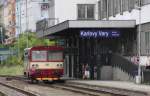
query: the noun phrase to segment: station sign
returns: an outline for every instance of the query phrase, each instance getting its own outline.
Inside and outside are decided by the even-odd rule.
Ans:
[[[120,32],[119,31],[111,30],[80,30],[80,37],[86,37],[97,38],[101,38],[99,37],[103,38],[107,38],[116,37],[120,37]]]

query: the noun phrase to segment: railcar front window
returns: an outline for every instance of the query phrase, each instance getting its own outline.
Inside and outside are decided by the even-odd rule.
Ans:
[[[48,54],[48,60],[51,61],[63,60],[63,56],[62,52],[58,51],[49,51]]]
[[[32,61],[46,61],[47,59],[47,52],[45,51],[32,51]]]

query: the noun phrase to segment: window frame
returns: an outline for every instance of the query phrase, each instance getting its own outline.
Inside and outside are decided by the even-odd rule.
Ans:
[[[142,3],[141,6],[147,5],[150,4],[150,1],[147,0],[141,0],[141,2]],[[144,1],[148,1],[147,3],[144,4]],[[149,2],[149,3],[148,3]]]
[[[149,44],[150,38],[150,32],[145,32],[145,47],[146,53],[149,53],[150,47],[150,42]]]
[[[95,20],[95,4],[82,4],[77,4],[77,19],[80,20]],[[82,17],[84,18],[79,18],[79,6],[84,6],[85,10],[85,14],[84,12],[85,16]],[[93,7],[93,17],[92,18],[88,18],[87,14],[88,15],[87,11],[88,13],[88,5],[91,6],[92,5]]]
[[[31,53],[31,59],[32,63],[33,61],[40,62],[47,62],[47,54],[47,50],[32,50]],[[37,51],[41,52],[45,52],[45,56],[46,58],[41,58],[39,59],[38,57],[38,59],[34,57],[34,59],[33,56],[34,56],[33,53],[33,52],[37,52]],[[40,54],[41,56],[41,53]]]
[[[98,19],[101,20],[102,18],[102,2],[100,1],[98,1]]]

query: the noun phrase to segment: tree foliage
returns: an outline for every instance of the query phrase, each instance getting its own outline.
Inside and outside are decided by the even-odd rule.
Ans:
[[[19,48],[20,52],[20,54],[22,54],[24,50],[24,49],[28,47],[29,48],[35,46],[42,46],[43,45],[48,46],[56,44],[55,43],[55,41],[51,41],[48,39],[41,38],[37,38],[36,34],[32,32],[27,33],[29,34],[23,33],[25,34],[21,34],[20,33],[19,38],[16,39],[16,43],[15,41],[13,48],[14,46],[14,50],[15,49]]]
[[[47,46],[54,45],[55,43],[55,41],[52,41],[48,39],[41,38],[37,38],[36,34],[32,32],[28,32],[28,34],[26,33],[20,34],[16,39],[15,43],[10,45],[4,46],[0,45],[3,46],[0,48],[4,47],[8,47],[13,50],[17,50],[17,52],[16,56],[10,57],[7,61],[8,64],[9,62],[9,66],[11,64],[22,64],[23,62],[23,57],[24,49],[28,47],[29,48],[35,46],[40,46],[44,45]]]

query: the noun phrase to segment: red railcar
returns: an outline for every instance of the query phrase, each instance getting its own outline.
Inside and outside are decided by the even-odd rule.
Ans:
[[[37,47],[27,48],[24,50],[24,75],[26,76],[33,81],[33,80],[40,81],[38,80],[47,81],[51,81],[58,80],[62,77],[64,72],[63,72],[64,70],[63,65],[64,61],[63,56],[63,50],[65,50],[61,47],[57,46],[35,46]]]

